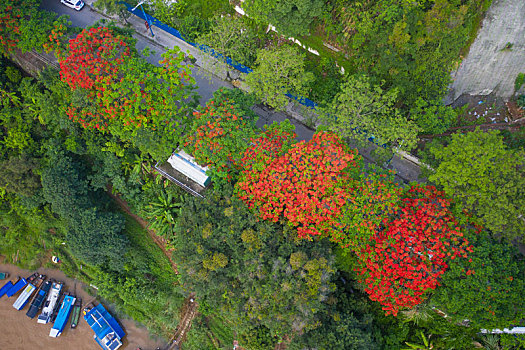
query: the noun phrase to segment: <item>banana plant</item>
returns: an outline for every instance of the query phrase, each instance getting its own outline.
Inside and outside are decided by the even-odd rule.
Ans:
[[[406,342],[404,343],[410,347],[402,349],[403,350],[429,350],[433,349],[433,345],[430,341],[431,335],[427,338],[421,330],[420,335],[423,341],[423,345]]]
[[[176,218],[179,216],[184,198],[182,195],[175,197],[170,193],[162,191],[155,201],[148,204],[145,209],[145,214],[150,222],[150,229],[154,230],[159,235],[169,238],[169,237],[173,231],[173,228],[176,222]]]

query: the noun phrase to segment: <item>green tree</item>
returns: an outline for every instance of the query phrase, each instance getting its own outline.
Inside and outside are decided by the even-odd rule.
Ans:
[[[326,241],[318,242],[295,242],[293,233],[280,225],[257,219],[242,202],[232,195],[232,188],[225,188],[222,194],[216,191],[204,200],[191,198],[185,204],[178,223],[178,230],[173,240],[176,248],[173,257],[178,267],[181,280],[185,288],[196,293],[198,298],[210,305],[225,318],[232,321],[236,330],[243,332],[259,326],[267,327],[273,336],[281,337],[286,334],[291,335],[315,327],[320,313],[326,308],[326,301],[334,287],[330,281],[334,273],[333,260]]]
[[[410,110],[410,118],[419,126],[422,133],[433,134],[437,134],[444,133],[449,127],[453,125],[457,118],[457,114],[452,107],[443,105],[441,101],[426,101],[421,98],[418,98],[413,106]]]
[[[257,56],[256,67],[253,72],[246,76],[246,82],[256,97],[260,98],[263,102],[276,109],[283,109],[289,104],[289,99],[284,95],[288,92],[295,94],[304,94],[307,88],[314,78],[312,72],[305,72],[305,54],[299,53],[298,49],[292,46],[284,46],[278,48],[259,50]]]
[[[224,56],[218,58],[220,62],[224,62],[228,56],[237,62],[250,67],[254,62],[256,58],[256,52],[258,41],[256,34],[250,26],[246,25],[242,17],[236,16],[226,15],[213,18],[210,31],[199,36],[196,40],[197,43],[207,45],[217,53]]]
[[[243,2],[243,6],[246,10],[248,15],[264,25],[270,23],[275,26],[277,31],[287,36],[308,35],[311,24],[315,18],[321,16],[326,7],[324,1],[320,0],[277,0],[273,1],[263,0],[247,0]]]
[[[159,236],[170,237],[173,235],[173,230],[176,223],[176,220],[179,215],[184,198],[182,195],[175,197],[170,193],[166,193],[165,191],[161,191],[160,195],[156,199],[156,201],[150,202],[145,208],[145,215],[150,221],[150,228],[154,230]]]
[[[378,342],[372,334],[376,331],[373,316],[367,309],[368,307],[365,300],[356,295],[349,296],[348,294],[340,291],[337,295],[336,305],[332,305],[330,312],[325,315],[319,327],[304,334],[289,347],[292,350],[311,350],[315,349],[320,350],[375,350],[380,348]]]
[[[5,188],[7,192],[17,193],[18,194],[29,197],[33,196],[41,186],[40,178],[38,174],[38,170],[40,166],[38,159],[27,157],[29,156],[15,156],[11,157],[7,160],[0,162],[0,187]]]
[[[396,89],[392,89],[385,91],[378,85],[374,85],[369,77],[363,75],[359,76],[350,75],[341,87],[340,93],[336,95],[331,105],[321,110],[320,119],[328,128],[341,136],[353,139],[364,145],[370,136],[374,136],[379,144],[387,144],[391,147],[410,150],[416,145],[417,139],[418,127],[401,114],[395,106],[398,93]]]
[[[55,157],[51,158],[50,164],[42,170],[41,178],[43,190],[43,194],[46,201],[50,203],[53,211],[64,218],[71,218],[74,214],[74,210],[84,209],[90,206],[88,198],[88,183],[83,173],[79,170],[80,166],[69,157],[64,154],[59,154]]]
[[[466,208],[479,216],[486,228],[498,237],[503,237],[510,240],[517,239],[523,241],[525,232],[525,178],[524,174],[525,158],[525,151],[508,150],[498,131],[483,132],[479,128],[475,131],[465,134],[454,134],[446,147],[434,147],[429,150],[440,163],[434,173],[429,176],[430,180],[441,186],[447,194],[453,197]]]
[[[503,329],[519,323],[525,316],[525,302],[522,297],[522,292],[525,288],[525,269],[524,260],[515,247],[505,242],[498,242],[489,236],[486,232],[470,232],[467,236],[471,241],[474,247],[469,260],[457,259],[451,263],[450,270],[446,272],[442,279],[442,286],[434,291],[430,303],[444,312],[455,321],[462,322],[467,318],[474,329]]]

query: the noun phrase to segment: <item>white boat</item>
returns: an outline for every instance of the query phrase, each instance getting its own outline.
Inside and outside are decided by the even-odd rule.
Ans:
[[[49,292],[48,297],[44,305],[42,312],[38,318],[37,322],[42,324],[46,324],[50,321],[57,302],[60,296],[61,291],[63,286],[61,282],[54,282],[50,291]]]
[[[32,294],[36,289],[36,288],[33,284],[29,283],[24,290],[19,296],[13,305],[13,306],[16,310],[20,310],[24,308]]]

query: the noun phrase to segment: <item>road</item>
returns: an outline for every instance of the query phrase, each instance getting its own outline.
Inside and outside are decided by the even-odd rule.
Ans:
[[[135,30],[134,38],[138,40],[136,46],[139,52],[146,47],[150,47],[156,53],[146,58],[148,62],[157,65],[161,55],[167,47],[179,46],[183,52],[191,51],[192,55],[199,59],[201,52],[160,29],[154,26],[155,36],[154,41],[151,37],[149,32],[143,26],[143,20],[133,15],[126,20],[131,23]],[[42,8],[60,15],[69,15],[73,26],[85,27],[93,24],[97,21],[105,17],[90,8],[90,4],[95,0],[83,0],[87,3],[83,10],[78,12],[62,5],[59,0],[42,0]],[[297,136],[297,140],[310,140],[315,132],[308,128],[304,124],[282,112],[277,112],[263,105],[259,104],[252,108],[259,117],[257,126],[261,128],[265,125],[289,119],[294,126]],[[214,91],[222,87],[233,87],[228,83],[217,77],[202,74],[199,67],[195,67],[193,73],[197,87],[197,93],[201,96],[199,104],[204,105],[212,96]],[[396,155],[392,160],[390,167],[396,170],[397,174],[396,178],[400,183],[404,181],[425,181],[420,178],[421,170],[419,166]],[[359,149],[360,153],[364,156],[365,163],[369,163],[369,149]],[[372,144],[370,148],[376,147]]]
[[[91,1],[84,0],[87,5],[80,11],[73,10],[61,4],[59,0],[42,0],[41,8],[62,15],[68,15],[73,26],[84,28],[93,24],[97,21],[106,18],[88,6]],[[232,85],[215,76],[208,76],[201,73],[198,67],[193,69],[193,76],[196,82],[197,88],[197,92],[200,96],[200,104],[205,105],[208,100],[212,97],[213,92],[223,87],[232,88]],[[161,58],[161,54],[166,51],[163,46],[150,39],[150,35],[148,31],[144,30],[143,32],[136,32],[133,37],[137,40],[136,47],[140,53],[147,46],[156,53],[145,58],[147,61],[155,65],[159,65],[158,63]],[[274,121],[281,121],[287,118],[286,114],[274,111],[262,105],[258,105],[254,110],[259,116],[257,126],[261,128],[266,124],[270,124]],[[289,119],[296,127],[297,140],[310,140],[314,132],[295,120]],[[152,27],[159,37],[166,34],[160,28]],[[186,51],[184,47],[181,47],[182,51]]]

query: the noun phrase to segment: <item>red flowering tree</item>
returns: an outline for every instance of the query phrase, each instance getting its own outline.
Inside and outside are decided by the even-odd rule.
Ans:
[[[351,172],[358,167],[355,160],[357,154],[348,148],[336,135],[324,132],[315,134],[309,142],[301,142],[294,144],[285,154],[271,159],[272,153],[277,153],[275,145],[266,145],[266,139],[248,150],[245,158],[249,160],[249,164],[243,172],[241,180],[237,184],[239,197],[250,207],[257,208],[262,218],[276,222],[282,218],[286,219],[291,226],[297,229],[299,237],[310,239],[314,236],[329,234],[333,230],[341,226],[338,218],[341,214],[341,209],[349,199],[352,189]]]
[[[83,102],[79,108],[72,103],[67,112],[69,119],[79,123],[85,128],[96,128],[103,131],[107,129],[108,123],[108,116],[98,111],[100,101],[109,87],[118,80],[121,65],[130,57],[130,49],[121,36],[115,35],[111,29],[104,27],[94,27],[89,29],[85,29],[73,39],[69,40],[69,46],[67,52],[56,51],[59,60],[61,80],[68,84],[72,91],[81,90]],[[50,35],[50,43],[59,48],[59,39],[60,31],[56,31]]]
[[[73,39],[69,40],[69,50],[65,57],[59,57],[61,79],[69,85],[73,91],[78,88],[91,89],[99,91],[104,91],[105,86],[111,84],[117,77],[119,72],[119,68],[130,55],[130,50],[128,46],[121,36],[114,34],[112,30],[106,27],[94,27],[89,29],[85,29]]]
[[[184,148],[195,157],[196,161],[200,164],[212,167],[214,181],[230,181],[235,178],[242,168],[241,159],[256,131],[255,120],[249,116],[245,116],[239,105],[219,93],[214,94],[214,98],[208,101],[206,106],[201,112],[194,112],[194,120],[190,131],[185,137],[183,141]]]
[[[66,113],[70,119],[81,124],[84,128],[110,132],[125,141],[130,141],[143,152],[149,153],[156,159],[161,159],[170,154],[173,147],[180,141],[180,137],[186,133],[192,119],[191,111],[195,81],[191,76],[191,66],[183,64],[186,55],[176,48],[163,54],[160,67],[152,65],[142,58],[132,54],[129,46],[122,36],[113,33],[111,29],[102,27],[82,31],[75,39],[70,40],[68,49],[63,53],[59,52],[60,72],[62,81],[68,84],[77,97],[71,103]],[[50,38],[53,47],[60,45],[60,31],[56,30]]]
[[[19,40],[20,34],[20,28],[21,22],[28,13],[28,11],[39,5],[33,0],[2,0],[0,3],[0,54],[6,54],[12,51],[16,46]]]
[[[391,219],[384,219],[382,228],[358,254],[360,265],[357,269],[360,281],[372,300],[379,302],[386,313],[396,315],[402,309],[411,308],[423,301],[425,293],[438,287],[441,278],[449,266],[449,261],[458,258],[465,258],[472,248],[464,237],[458,224],[449,210],[450,202],[444,198],[444,193],[437,191],[433,186],[413,186],[406,193],[400,204],[397,214]]]

